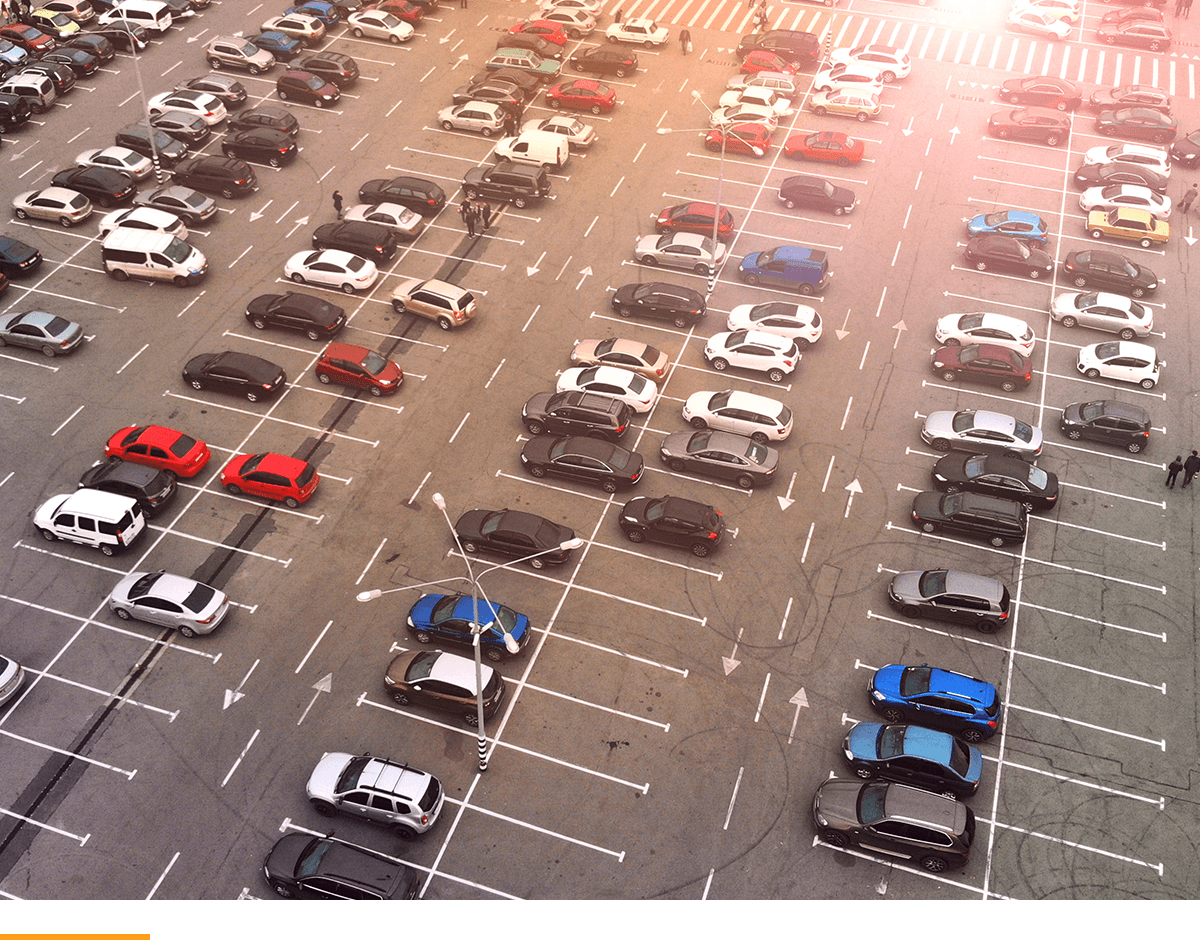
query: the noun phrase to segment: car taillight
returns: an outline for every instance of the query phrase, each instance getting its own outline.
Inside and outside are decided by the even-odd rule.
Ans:
[[[709,531],[706,535],[707,540],[715,540],[717,537],[717,532],[713,531]]]
[[[215,619],[216,615],[214,611],[214,614],[204,619],[196,621],[198,625],[206,625],[212,623]]]
[[[785,365],[790,367],[794,365],[793,360],[787,359],[785,359],[784,362]]]
[[[288,153],[291,148],[290,147],[283,147],[279,148],[279,152],[280,154],[284,154]]]
[[[264,383],[261,387],[265,390],[271,390],[273,387],[273,385],[268,383]]]
[[[421,819],[421,825],[428,825],[429,821],[429,818],[427,814],[422,814]]]
[[[988,728],[995,729],[998,724],[996,720],[991,720],[987,722]]]
[[[628,426],[626,422],[626,424],[622,424],[618,426],[615,430],[618,435],[624,432]]]
[[[1148,431],[1144,432],[1142,432],[1143,439],[1148,439],[1149,435]]]
[[[1005,612],[1000,615],[998,619],[1002,621],[1007,620],[1009,616],[1009,612]]]

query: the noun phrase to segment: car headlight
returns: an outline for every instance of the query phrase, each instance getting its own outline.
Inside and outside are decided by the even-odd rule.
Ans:
[[[822,815],[819,810],[815,810],[814,813],[815,820],[820,827],[827,827],[829,824],[827,818]]]
[[[845,758],[849,761],[853,761],[854,757],[853,752],[847,748],[843,751]]]
[[[869,691],[870,696],[874,701],[881,702],[884,700],[885,696],[880,692],[872,688]]]

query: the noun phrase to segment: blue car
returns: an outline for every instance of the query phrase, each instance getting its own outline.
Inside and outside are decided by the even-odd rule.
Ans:
[[[341,18],[334,4],[323,0],[308,0],[308,2],[286,9],[286,15],[299,14],[311,16],[321,21],[327,29],[339,23]]]
[[[278,31],[268,30],[253,36],[248,37],[248,41],[258,48],[271,52],[280,61],[289,62],[300,54],[304,50],[304,45],[300,40]]]
[[[18,66],[24,63],[29,56],[28,52],[23,48],[6,39],[0,38],[0,66]],[[4,69],[0,67],[0,72]]]
[[[859,722],[851,728],[843,743],[843,755],[850,768],[862,779],[883,778],[958,797],[970,797],[978,790],[982,769],[982,756],[978,749],[957,740],[950,734],[918,726]]]
[[[471,596],[457,594],[451,595],[429,594],[421,597],[412,607],[407,619],[407,627],[421,644],[449,643],[472,646],[472,627],[475,602]],[[491,603],[481,598],[478,602],[478,620],[486,628],[480,638],[482,653],[495,662],[513,655],[506,646],[504,632],[508,633],[516,642],[519,652],[527,643],[530,633],[528,617],[502,605]],[[503,630],[496,628],[497,621]]]
[[[911,666],[891,664],[878,670],[868,684],[869,701],[888,723],[917,722],[942,728],[958,735],[966,742],[975,743],[992,736],[997,730],[1002,709],[1000,697],[994,685],[983,680],[927,665]]]
[[[1040,247],[1048,243],[1048,225],[1038,214],[1017,210],[1005,210],[976,216],[967,223],[967,232],[969,237],[985,234],[1000,234],[1021,238]]]

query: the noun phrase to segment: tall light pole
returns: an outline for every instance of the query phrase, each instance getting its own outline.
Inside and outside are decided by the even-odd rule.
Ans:
[[[121,6],[117,6],[122,21],[127,29],[124,34],[129,40],[135,66],[135,73],[140,97],[143,107],[147,132],[147,137],[151,151],[151,157],[157,182],[161,185],[166,180],[161,164],[159,153],[154,138],[155,129],[151,125],[151,120],[140,67],[139,48],[140,42],[135,31],[139,28],[136,24],[131,24],[126,15],[125,11]],[[96,31],[103,35],[103,30]]]

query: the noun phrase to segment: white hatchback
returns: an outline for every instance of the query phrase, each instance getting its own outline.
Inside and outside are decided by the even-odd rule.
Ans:
[[[716,371],[724,371],[731,366],[765,373],[772,382],[782,382],[785,377],[793,372],[801,357],[795,342],[789,338],[755,330],[739,330],[717,333],[709,339],[703,353],[705,359]]]
[[[1146,344],[1121,341],[1112,341],[1084,347],[1078,353],[1077,370],[1089,379],[1104,378],[1136,384],[1147,390],[1155,387],[1159,380],[1163,363],[1158,359],[1154,348]]]
[[[857,61],[828,67],[818,72],[813,81],[813,92],[826,92],[846,90],[860,90],[879,95],[883,85],[880,71],[873,66]]]
[[[209,127],[218,124],[227,117],[228,113],[224,104],[213,95],[199,91],[186,89],[167,92],[157,95],[150,99],[147,106],[152,117],[173,110],[183,112],[194,117],[200,117]]]
[[[819,340],[823,331],[823,324],[817,311],[811,306],[786,302],[767,302],[758,304],[744,304],[733,308],[727,316],[727,328],[731,331],[747,329],[770,333],[792,339],[801,351]]]
[[[742,105],[752,105],[769,109],[779,118],[792,114],[794,110],[789,99],[777,91],[768,88],[756,87],[749,87],[739,90],[731,90],[724,93],[719,100],[719,108],[730,108]]]
[[[346,251],[331,249],[301,251],[291,256],[284,266],[284,276],[297,283],[305,283],[337,288],[348,294],[369,288],[378,277],[378,269],[372,261]]]
[[[859,63],[879,69],[880,78],[885,85],[906,78],[911,74],[912,64],[909,54],[902,48],[876,44],[866,44],[847,49],[836,49],[828,56],[831,66]]]
[[[630,371],[612,366],[571,367],[560,374],[556,388],[558,392],[579,391],[602,394],[622,401],[637,413],[646,413],[651,409],[657,396],[658,389],[655,383]]]
[[[784,440],[790,435],[793,425],[793,415],[791,409],[775,399],[739,391],[726,390],[717,392],[703,391],[694,393],[687,399],[682,410],[682,416],[694,429],[701,430],[711,427],[746,436],[759,443],[765,443],[770,440]]]
[[[935,339],[943,346],[982,344],[995,345],[1014,350],[1027,358],[1032,354],[1035,344],[1035,334],[1026,322],[1014,317],[993,313],[948,314],[938,320],[935,330]]]

